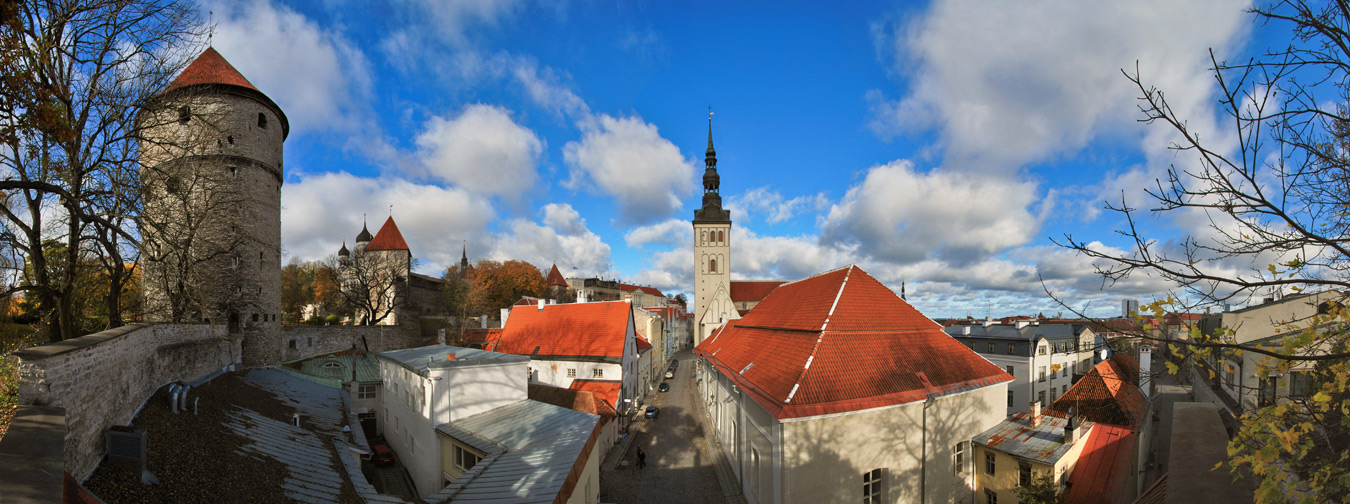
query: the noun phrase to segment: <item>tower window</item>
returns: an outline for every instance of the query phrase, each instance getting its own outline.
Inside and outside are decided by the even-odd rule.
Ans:
[[[709,269],[711,273],[716,273],[717,271],[717,264],[716,259],[710,259],[709,265]]]
[[[260,112],[258,115],[258,127],[266,129],[267,125],[267,118],[264,113]]]
[[[233,177],[237,177],[238,168],[234,166],[230,166],[229,168],[230,176]]]
[[[231,145],[235,144],[234,143],[233,137],[231,136],[227,136],[227,142]]]
[[[190,122],[191,116],[191,111],[190,107],[186,106],[181,106],[178,111],[178,121],[182,124],[186,124]]]

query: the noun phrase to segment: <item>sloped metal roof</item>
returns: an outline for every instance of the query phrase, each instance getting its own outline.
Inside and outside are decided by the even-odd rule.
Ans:
[[[333,387],[340,387],[342,383],[353,380],[353,364],[355,368],[355,382],[377,382],[381,381],[377,359],[373,355],[347,351],[292,361],[277,369],[313,382]]]
[[[1043,415],[1041,423],[1037,426],[1030,426],[1028,413],[1017,413],[999,424],[972,438],[972,442],[1015,457],[1048,465],[1052,465],[1067,453],[1072,444],[1065,442],[1064,431],[1067,419]],[[1084,420],[1079,429],[1090,429],[1094,423]]]
[[[424,373],[430,368],[440,368],[521,362],[528,362],[529,356],[517,355],[439,344],[384,352],[379,354],[379,358],[388,359],[418,373]]]
[[[571,470],[585,450],[587,443],[599,420],[598,416],[527,399],[436,427],[438,431],[483,451],[486,455],[477,465],[444,489],[425,500],[429,502],[485,502],[550,503],[555,501]]]

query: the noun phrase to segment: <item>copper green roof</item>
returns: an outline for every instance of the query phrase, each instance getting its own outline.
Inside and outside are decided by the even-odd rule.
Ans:
[[[355,353],[347,349],[347,351],[288,362],[278,369],[307,380],[333,387],[340,387],[341,383],[349,381],[368,382],[377,382],[381,381],[377,359],[372,355]],[[352,371],[353,362],[355,362],[355,377]]]

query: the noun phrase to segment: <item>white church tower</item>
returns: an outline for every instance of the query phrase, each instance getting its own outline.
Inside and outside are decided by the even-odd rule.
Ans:
[[[709,117],[709,135],[705,161],[706,167],[702,180],[704,191],[701,208],[696,210],[692,223],[694,232],[695,314],[696,312],[695,345],[699,344],[725,321],[739,317],[730,298],[730,249],[731,227],[730,211],[722,208],[719,191],[720,179],[716,169],[716,159],[711,130],[711,117]]]

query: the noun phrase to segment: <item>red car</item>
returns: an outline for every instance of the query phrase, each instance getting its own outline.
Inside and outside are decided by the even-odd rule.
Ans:
[[[394,464],[394,453],[384,444],[375,444],[371,446],[373,452],[372,459],[376,466],[389,466]]]

